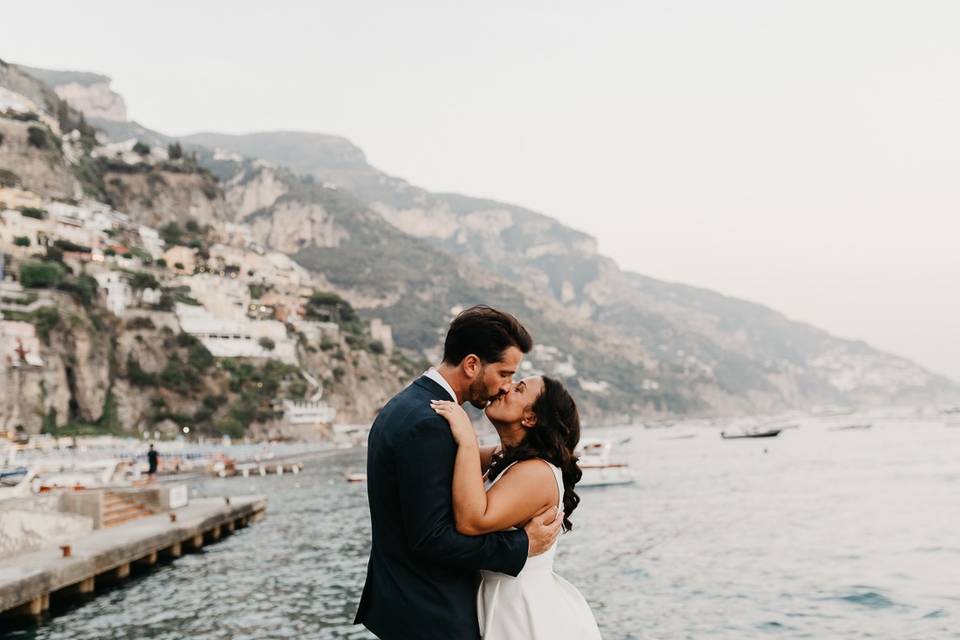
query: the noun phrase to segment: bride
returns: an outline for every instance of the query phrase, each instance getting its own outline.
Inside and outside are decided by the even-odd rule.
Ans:
[[[470,419],[461,406],[451,401],[432,401],[433,409],[448,421],[457,446],[452,493],[456,529],[463,534],[478,535],[523,526],[528,520],[554,506],[559,507],[565,532],[573,528],[570,516],[580,501],[573,488],[581,476],[574,453],[580,434],[579,415],[574,401],[561,383],[547,376],[535,376],[519,381],[484,410],[500,436],[501,446],[480,447]],[[601,638],[589,605],[575,587],[552,571],[557,543],[545,553],[529,558],[518,577],[482,570],[477,604],[481,636],[486,640],[591,640]]]

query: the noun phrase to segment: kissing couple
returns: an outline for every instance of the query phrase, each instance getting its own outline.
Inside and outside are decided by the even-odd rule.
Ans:
[[[532,338],[516,317],[486,306],[472,306],[452,321],[445,338],[443,360],[386,403],[370,429],[367,457],[368,496],[372,528],[372,543],[365,584],[355,621],[383,640],[592,640],[601,638],[593,614],[578,589],[553,572],[557,536],[573,527],[570,518],[580,499],[573,489],[581,476],[574,452],[580,437],[579,415],[574,400],[561,383],[544,375],[513,381],[524,355],[532,348]],[[500,445],[481,447],[462,402],[483,409],[500,436]]]

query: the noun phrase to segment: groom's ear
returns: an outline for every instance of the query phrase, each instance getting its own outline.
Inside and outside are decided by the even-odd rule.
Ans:
[[[474,354],[470,354],[465,357],[461,363],[461,366],[465,374],[468,378],[472,379],[478,375],[483,367],[480,358]]]

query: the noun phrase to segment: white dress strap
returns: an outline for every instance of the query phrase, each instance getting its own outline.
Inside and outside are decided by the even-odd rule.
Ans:
[[[484,476],[485,484],[485,489],[488,490],[498,481],[503,477],[509,468],[520,462],[519,460],[510,463],[502,470],[492,482],[489,479],[489,469],[485,472]]]
[[[564,489],[564,485],[563,481],[562,472],[559,468],[552,464],[548,463],[553,471],[558,488],[559,501],[557,506],[558,510],[563,510]]]

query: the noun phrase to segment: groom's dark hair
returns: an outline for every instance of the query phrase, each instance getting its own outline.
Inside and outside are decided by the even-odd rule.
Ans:
[[[450,325],[445,339],[443,361],[449,364],[458,365],[470,354],[475,354],[486,364],[497,362],[501,360],[505,351],[510,347],[515,346],[523,353],[529,353],[533,344],[532,338],[522,324],[514,316],[485,305],[477,305],[460,312]]]

